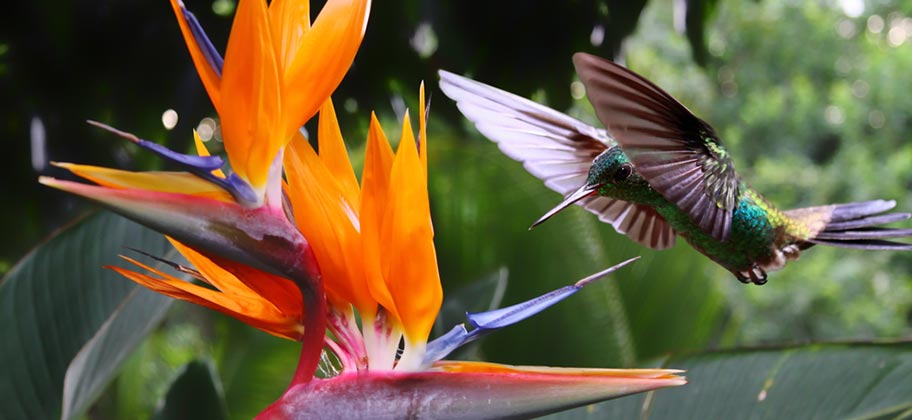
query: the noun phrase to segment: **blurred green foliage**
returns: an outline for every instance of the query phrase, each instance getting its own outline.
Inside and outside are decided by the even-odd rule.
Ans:
[[[912,183],[912,94],[912,3],[899,1],[769,0],[754,2],[687,1],[676,16],[670,2],[621,1],[517,2],[407,0],[375,4],[363,48],[334,98],[353,159],[360,160],[370,110],[377,110],[391,138],[398,138],[397,120],[407,107],[417,108],[417,84],[424,79],[432,95],[430,130],[430,187],[441,273],[450,306],[468,308],[477,302],[459,292],[503,268],[509,274],[501,304],[512,304],[563,285],[629,257],[642,254],[645,258],[564,303],[518,326],[484,339],[470,355],[497,362],[581,366],[635,366],[665,354],[772,343],[909,337],[912,308],[912,255],[815,248],[761,287],[744,286],[681,241],[674,249],[656,253],[634,244],[580,209],[571,209],[529,233],[528,225],[560,199],[471,128],[450,101],[436,90],[436,70],[444,68],[543,102],[596,124],[589,102],[571,96],[572,52],[580,50],[610,56],[620,53],[628,66],[662,86],[716,128],[734,157],[741,176],[782,208],[877,198],[897,199],[899,209],[912,209],[907,191]],[[191,128],[214,114],[193,69],[167,2],[83,2],[15,2],[0,19],[0,132],[9,150],[2,157],[4,207],[1,228],[8,238],[0,247],[0,273],[54,228],[92,207],[88,203],[36,185],[36,175],[67,176],[45,164],[52,159],[131,169],[151,169],[161,165],[148,155],[82,123],[95,118],[177,149],[189,149]],[[249,418],[284,390],[298,354],[295,346],[209,312],[178,304],[162,327],[136,353],[92,413],[91,418],[134,418],[150,414],[186,362],[208,358],[216,362],[231,418]],[[188,2],[218,47],[226,44],[232,1]],[[163,129],[160,117],[165,109],[175,109],[181,118],[174,130]],[[46,145],[29,148],[36,120],[46,133]],[[30,165],[35,150],[44,150],[46,158]]]

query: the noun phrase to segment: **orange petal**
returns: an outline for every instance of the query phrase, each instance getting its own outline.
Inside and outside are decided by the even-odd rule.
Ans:
[[[410,126],[407,114],[403,122],[403,133],[391,172],[387,207],[381,231],[381,242],[386,248],[384,255],[389,264],[388,273],[384,278],[394,300],[407,339],[414,343],[426,341],[442,303],[442,293],[433,239],[426,176]]]
[[[210,64],[205,57],[197,40],[194,36],[186,19],[183,12],[184,8],[183,3],[179,0],[171,0],[171,4],[179,24],[182,33],[194,64],[206,90],[217,112],[220,108],[220,77],[216,70]]]
[[[289,61],[284,62],[283,89],[285,93],[283,100],[283,107],[289,118],[285,122],[285,132],[289,134],[308,121],[339,84],[350,66],[361,43],[365,31],[370,8],[370,0],[329,0],[323,7],[312,28],[300,39],[298,48]]]
[[[419,153],[424,171],[427,173],[427,158],[428,154],[427,145],[426,120],[429,110],[426,106],[425,97],[425,91],[424,84],[422,81],[419,91],[420,96],[419,103]]]
[[[275,50],[280,65],[283,69],[293,58],[299,47],[304,35],[310,28],[310,15],[309,0],[273,0],[269,6],[269,17]]]
[[[506,374],[528,374],[551,375],[604,376],[649,379],[672,379],[679,380],[684,379],[676,374],[684,372],[676,369],[615,369],[593,368],[575,368],[509,365],[486,362],[472,361],[445,361],[437,361],[433,367],[439,371],[458,373],[483,373]]]
[[[321,109],[318,130],[319,152],[320,158],[325,164],[345,198],[355,211],[360,211],[360,188],[350,161],[340,130],[331,98],[327,100]]]
[[[121,189],[129,189],[184,194],[217,200],[224,202],[233,203],[234,199],[228,192],[218,186],[189,173],[183,172],[132,172],[88,165],[83,165],[68,163],[54,163],[55,166],[64,168],[83,178],[105,187]]]
[[[376,116],[372,113],[367,142],[365,160],[362,174],[361,229],[362,241],[364,253],[364,270],[370,293],[376,301],[390,312],[391,317],[398,321],[399,317],[394,301],[384,280],[388,266],[381,257],[390,250],[381,241],[381,227],[386,209],[391,170],[394,158],[392,150]]]
[[[209,156],[211,155],[198,133],[194,128],[193,132],[194,140],[195,147],[199,156]],[[212,174],[220,178],[225,178],[226,176],[221,169],[212,170]]]
[[[300,137],[289,145],[285,154],[285,168],[288,185],[287,189],[299,230],[309,241],[321,269],[327,294],[333,304],[350,303],[365,315],[376,312],[376,303],[365,284],[359,222],[355,208],[347,200],[329,170],[304,138]]]
[[[224,269],[220,267],[204,256],[191,248],[186,246],[170,237],[166,236],[166,238],[182,256],[184,256],[191,265],[200,272],[205,281],[226,295],[247,297],[259,295],[240,281],[233,275]],[[163,275],[156,271],[156,274]]]
[[[240,0],[227,47],[220,92],[224,102],[219,111],[225,148],[235,172],[251,184],[261,197],[267,181],[269,170],[279,151],[288,140],[277,130],[281,115],[280,94],[280,80],[267,17],[266,3],[261,0]]]
[[[162,277],[158,278],[119,267],[112,266],[107,267],[147,288],[174,298],[188,301],[229,315],[271,334],[295,340],[299,338],[303,330],[300,314],[290,316],[279,313],[270,303],[256,295],[246,298],[228,295],[178,279],[163,273],[128,257],[121,257],[143,268]]]
[[[419,117],[419,136],[418,140],[419,148],[419,153],[424,171],[426,177],[427,177],[428,165],[428,156],[429,152],[426,125],[426,121],[429,112],[429,108],[426,104],[424,82],[420,83],[419,95],[420,93],[419,106],[420,110]],[[433,226],[431,226],[432,232],[433,235]]]
[[[229,272],[264,299],[272,304],[283,314],[289,316],[302,316],[304,311],[303,300],[300,289],[291,280],[268,273],[240,263],[214,256],[208,257],[217,265]]]

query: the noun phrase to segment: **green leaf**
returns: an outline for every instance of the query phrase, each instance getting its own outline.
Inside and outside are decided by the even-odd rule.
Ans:
[[[60,416],[65,374],[69,365],[90,339],[98,337],[85,351],[72,373],[72,384],[85,384],[89,387],[74,394],[68,414],[77,417],[115,372],[124,355],[130,351],[145,332],[158,321],[158,313],[169,301],[143,289],[102,266],[123,264],[117,256],[128,246],[163,256],[171,248],[163,236],[120,217],[105,212],[92,215],[64,229],[23,258],[0,283],[0,362],[5,374],[0,375],[0,405],[4,419],[56,418]],[[125,311],[124,306],[137,306]]]
[[[912,411],[912,343],[888,344],[822,344],[787,348],[725,351],[670,358],[664,366],[685,369],[688,385],[582,408],[548,417],[554,419],[627,418],[647,418],[651,420],[729,418],[751,419],[756,418],[797,418],[846,419],[900,418]]]
[[[75,357],[67,370],[64,383],[63,419],[70,419],[83,413],[101,393],[127,357],[164,317],[173,300],[165,296],[137,286],[124,298],[122,303],[111,315],[98,332]]]
[[[181,374],[176,378],[156,413],[152,416],[151,420],[186,419],[203,419],[220,420],[227,419],[226,406],[221,384],[211,363],[204,361],[194,361],[187,364]]]

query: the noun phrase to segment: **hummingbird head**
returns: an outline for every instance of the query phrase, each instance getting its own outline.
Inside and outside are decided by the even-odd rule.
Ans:
[[[602,195],[614,195],[611,191],[620,191],[636,186],[646,181],[634,171],[634,167],[628,158],[619,147],[614,147],[606,150],[597,156],[590,167],[585,187],[592,189],[594,193],[598,193]]]
[[[596,195],[600,195],[623,199],[633,194],[644,187],[648,187],[648,183],[640,175],[636,173],[633,165],[619,147],[613,147],[606,150],[597,156],[590,167],[586,182],[578,189],[570,194],[559,204],[550,210],[532,225],[530,229],[542,223],[557,213],[584,198]]]

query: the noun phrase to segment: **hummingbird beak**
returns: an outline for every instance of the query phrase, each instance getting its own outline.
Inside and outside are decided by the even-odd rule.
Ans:
[[[596,194],[598,189],[602,185],[598,184],[590,184],[586,183],[581,187],[567,196],[564,200],[545,214],[530,226],[530,230],[547,220],[557,213],[561,211],[576,202],[582,199]]]

